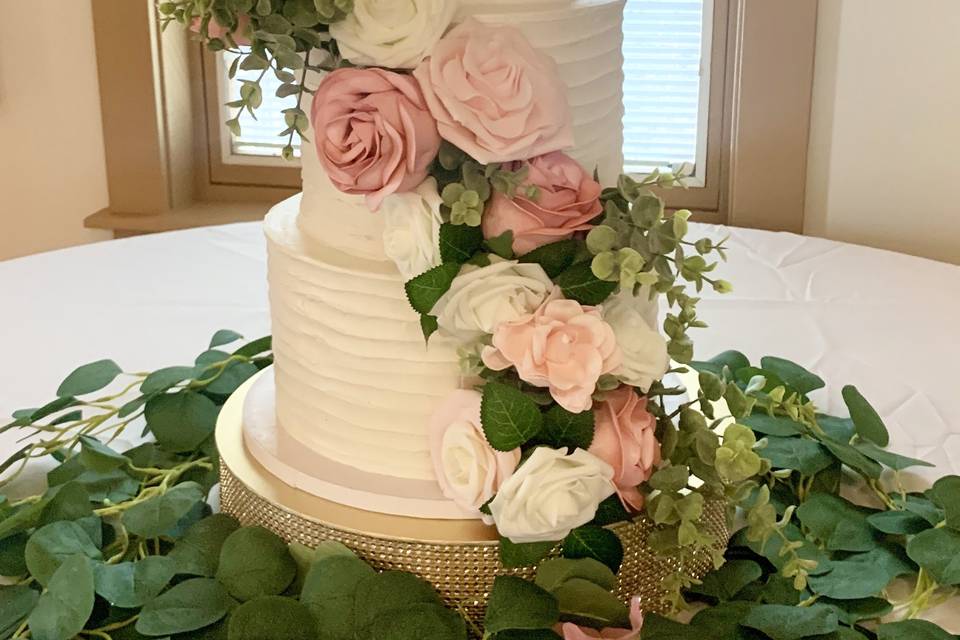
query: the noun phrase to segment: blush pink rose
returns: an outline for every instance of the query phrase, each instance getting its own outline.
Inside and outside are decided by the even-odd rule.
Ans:
[[[514,366],[522,380],[539,387],[547,387],[557,403],[570,412],[579,413],[591,408],[593,394],[600,376],[613,372],[621,365],[621,354],[612,329],[602,318],[598,308],[582,305],[575,301],[557,298],[556,293],[534,312],[497,326],[492,338],[492,345],[485,348],[482,354],[483,361],[490,369],[501,370]]]
[[[493,520],[480,512],[480,507],[494,497],[503,482],[513,474],[519,463],[522,454],[519,448],[508,452],[495,451],[488,443],[481,426],[481,393],[471,390],[456,390],[437,409],[432,416],[428,427],[430,450],[436,479],[444,495],[472,516],[483,518],[490,525]]]
[[[421,92],[412,77],[377,68],[346,68],[333,71],[322,81],[313,101],[312,116],[315,144],[319,158],[333,184],[342,192],[365,195],[369,208],[376,210],[389,194],[413,190],[426,178],[429,167],[438,152],[441,142],[434,119],[428,111]]]
[[[643,624],[643,617],[638,596],[631,599],[630,614],[631,629],[607,628],[599,631],[594,629],[579,626],[573,623],[568,622],[557,625],[556,632],[565,640],[592,640],[596,639],[615,640],[639,640]]]
[[[236,28],[232,31],[228,28],[223,26],[212,17],[208,24],[208,35],[211,39],[216,38],[223,38],[227,33],[231,33],[235,43],[239,45],[249,45],[250,19],[249,15],[243,14],[238,15],[238,23]],[[201,33],[202,21],[201,17],[195,17],[190,24],[190,31],[197,33]]]
[[[450,31],[434,48],[430,55],[414,71],[443,137],[482,163],[503,162],[525,159],[573,146],[573,132],[565,85],[559,77],[555,62],[547,55],[534,49],[518,29],[507,26],[488,26],[471,18]]]
[[[639,512],[644,503],[644,498],[638,488],[640,484],[648,480],[661,460],[660,445],[655,436],[656,421],[653,415],[647,411],[647,398],[639,396],[632,386],[623,385],[608,393],[595,409],[596,425],[594,439],[588,451],[608,463],[614,470],[614,482],[619,496],[625,507]]]
[[[602,188],[580,164],[562,152],[553,152],[530,159],[527,179],[512,199],[501,192],[495,191],[483,217],[483,233],[488,238],[498,237],[508,230],[513,230],[513,249],[516,254],[522,255],[546,244],[570,238],[574,232],[591,229],[590,221],[598,216],[603,210],[600,200]],[[523,163],[515,162],[504,168],[513,171],[521,169]],[[536,187],[536,197],[526,197],[526,188]]]

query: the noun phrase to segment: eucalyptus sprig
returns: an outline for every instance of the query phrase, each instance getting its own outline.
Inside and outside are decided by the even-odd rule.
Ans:
[[[245,109],[253,118],[263,101],[262,80],[267,73],[273,73],[281,83],[276,93],[278,98],[296,96],[296,106],[283,110],[286,127],[279,135],[289,139],[281,154],[288,159],[293,156],[293,136],[305,138],[310,125],[307,115],[300,107],[304,93],[313,93],[306,85],[306,74],[310,71],[331,71],[342,64],[336,43],[329,35],[328,26],[343,19],[352,9],[354,0],[160,0],[157,7],[163,29],[173,22],[196,28],[199,37],[211,52],[226,52],[236,55],[227,72],[232,80],[240,70],[260,72],[257,79],[242,82],[239,99],[226,104],[239,112],[225,123],[234,135],[239,136],[241,132],[239,116]]]

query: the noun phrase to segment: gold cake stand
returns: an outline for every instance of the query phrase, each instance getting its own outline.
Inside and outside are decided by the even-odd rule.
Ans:
[[[432,583],[449,606],[459,609],[476,622],[481,622],[489,591],[496,575],[516,575],[531,579],[536,567],[504,568],[500,562],[496,531],[477,520],[437,520],[401,517],[365,511],[329,501],[287,485],[272,475],[250,455],[243,443],[243,404],[253,381],[249,381],[234,394],[224,406],[217,424],[216,437],[221,457],[221,510],[239,520],[242,525],[257,525],[267,528],[289,542],[295,541],[311,547],[328,540],[343,543],[377,569],[409,571]],[[681,566],[676,559],[656,557],[646,544],[647,534],[656,526],[643,515],[632,521],[610,526],[623,542],[624,557],[616,593],[625,602],[635,595],[640,596],[642,607],[648,611],[662,611],[662,580]],[[709,531],[724,543],[729,537],[725,505],[719,502],[706,504],[703,520]],[[704,553],[683,569],[690,575],[700,578],[713,569],[709,554]]]

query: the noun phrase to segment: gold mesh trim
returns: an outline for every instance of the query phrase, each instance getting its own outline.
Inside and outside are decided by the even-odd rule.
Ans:
[[[250,489],[230,471],[226,464],[221,464],[221,510],[239,520],[242,525],[261,525],[289,542],[295,541],[313,548],[326,539],[343,543],[377,569],[411,572],[432,583],[449,606],[459,609],[476,623],[482,620],[489,591],[496,575],[517,575],[532,579],[536,567],[509,569],[501,567],[497,542],[438,543],[393,539],[343,529],[321,521],[296,514],[266,500]],[[681,566],[674,558],[657,558],[646,545],[646,538],[654,524],[642,515],[630,523],[620,523],[610,527],[621,539],[624,549],[624,559],[620,573],[617,594],[625,602],[635,595],[639,595],[645,611],[662,611],[661,581]],[[703,518],[708,531],[725,544],[729,536],[725,505],[721,502],[707,502]],[[708,553],[702,553],[685,570],[689,574],[700,579],[713,568]]]

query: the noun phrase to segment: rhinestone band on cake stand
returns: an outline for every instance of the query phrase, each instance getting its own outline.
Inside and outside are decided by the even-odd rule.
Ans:
[[[489,591],[496,575],[534,576],[535,567],[505,568],[500,564],[496,531],[477,520],[422,519],[370,512],[329,501],[286,484],[268,471],[248,451],[243,439],[244,401],[255,381],[249,381],[230,398],[222,410],[217,427],[216,437],[221,457],[221,510],[239,520],[242,525],[261,525],[290,542],[296,541],[311,548],[326,540],[340,541],[377,569],[410,571],[433,584],[446,602],[477,622],[481,622]],[[646,544],[646,537],[656,526],[644,516],[639,516],[632,521],[609,526],[623,542],[624,557],[616,593],[624,602],[637,594],[645,611],[661,611],[662,580],[679,568],[677,560],[657,556]],[[710,533],[725,543],[729,535],[725,504],[707,502],[703,519]],[[687,574],[700,579],[713,568],[709,554],[704,553],[684,569]]]

